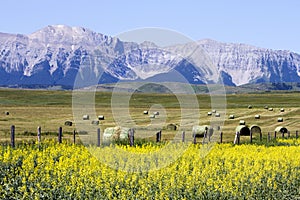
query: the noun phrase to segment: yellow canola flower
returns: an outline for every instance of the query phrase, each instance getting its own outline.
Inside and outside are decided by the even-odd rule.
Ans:
[[[28,145],[14,149],[9,147],[3,148],[0,157],[1,164],[0,175],[0,198],[4,199],[14,195],[16,199],[29,198],[38,199],[43,197],[49,199],[153,199],[216,199],[220,198],[231,199],[267,199],[288,198],[283,191],[287,191],[291,198],[298,198],[300,193],[300,149],[298,140],[277,140],[281,143],[289,145],[270,147],[259,145],[243,145],[235,146],[231,144],[217,144],[212,147],[182,143],[174,144],[164,144],[158,145],[152,144],[133,147],[118,145],[113,145],[99,148],[94,146],[86,147],[82,145],[74,145],[67,142],[59,144],[54,141],[44,141],[40,148]],[[163,162],[168,162],[170,158],[177,158],[165,166]],[[167,151],[159,151],[167,145]],[[180,149],[186,149],[182,152],[178,153]]]

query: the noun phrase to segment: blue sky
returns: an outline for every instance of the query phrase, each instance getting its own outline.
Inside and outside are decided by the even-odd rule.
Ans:
[[[121,1],[111,0],[92,0],[80,1],[54,0],[50,1],[44,0],[28,0],[24,1],[20,0],[1,0],[1,13],[0,32],[17,33],[29,34],[48,25],[61,24],[72,26],[79,26],[88,28],[94,31],[113,36],[128,30],[145,27],[157,27],[171,29],[179,32],[195,40],[208,38],[224,42],[231,42],[251,44],[256,46],[274,49],[285,49],[294,51],[300,53],[300,11],[300,1],[294,0],[277,1],[275,0],[251,0],[247,1],[235,0],[202,0],[196,1],[188,0],[182,1],[168,0],[154,0],[150,1],[136,0]]]

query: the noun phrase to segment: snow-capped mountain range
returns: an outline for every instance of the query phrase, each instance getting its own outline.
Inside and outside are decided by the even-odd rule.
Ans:
[[[151,81],[186,82],[194,84],[213,83],[223,82],[227,85],[241,85],[249,83],[274,82],[300,82],[300,55],[286,50],[273,50],[255,47],[244,44],[221,43],[213,40],[202,40],[194,42],[166,47],[160,47],[150,42],[144,42],[140,44],[132,42],[124,42],[117,38],[97,33],[84,28],[57,25],[46,27],[29,35],[0,33],[0,85],[32,85],[37,84],[47,86],[56,85],[73,86],[75,80],[81,82],[81,87],[101,83],[109,83],[121,81]]]

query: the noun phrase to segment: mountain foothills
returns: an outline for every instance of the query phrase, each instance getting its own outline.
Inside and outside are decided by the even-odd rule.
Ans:
[[[223,82],[225,85],[236,86],[252,83],[300,82],[300,55],[286,50],[274,50],[259,48],[244,44],[236,44],[222,43],[211,40],[205,40],[165,47],[160,47],[150,42],[144,42],[140,44],[132,42],[124,42],[117,38],[108,36],[79,27],[71,27],[60,25],[46,27],[29,35],[0,33],[0,85],[7,86],[41,85],[45,87],[59,85],[70,88],[74,86],[81,87],[103,83],[112,83],[120,81],[175,82],[182,82],[194,84],[207,84]]]

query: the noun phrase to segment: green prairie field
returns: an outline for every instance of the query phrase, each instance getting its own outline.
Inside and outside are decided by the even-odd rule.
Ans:
[[[250,126],[254,124],[260,126],[262,130],[263,138],[266,138],[268,132],[273,133],[277,126],[283,126],[287,128],[293,136],[297,130],[300,130],[300,96],[298,92],[280,93],[267,92],[269,93],[249,94],[228,94],[225,98],[226,109],[220,111],[221,118],[210,116],[206,114],[212,110],[211,103],[213,97],[207,94],[201,94],[197,95],[198,106],[199,110],[199,116],[191,116],[191,120],[197,118],[200,125],[209,124],[213,121],[220,125],[220,130],[214,132],[217,134],[222,131],[223,133],[223,141],[230,142],[234,141],[235,129],[240,120],[245,120],[246,124]],[[72,132],[77,129],[76,123],[69,127],[64,124],[66,120],[74,121],[72,105],[72,91],[29,90],[9,89],[0,89],[0,137],[2,142],[10,140],[10,129],[11,125],[15,125],[16,129],[16,140],[23,140],[35,138],[38,126],[42,127],[42,138],[55,137],[59,127],[63,127],[64,138],[72,138]],[[149,116],[155,109],[162,113],[159,117],[165,117],[165,121],[160,124],[162,131],[162,140],[171,140],[177,131],[171,131],[166,129],[167,124],[173,123],[187,127],[189,124],[180,124],[183,114],[181,109],[183,105],[174,94],[137,93],[133,93],[128,103],[127,109],[129,110],[131,120],[133,120],[137,126],[143,127],[146,131],[148,125],[153,123]],[[94,95],[96,115],[91,115],[88,124],[99,115],[104,115],[106,120],[101,120],[99,125],[92,125],[94,129],[100,128],[102,133],[106,127],[116,126],[116,120],[112,111],[112,107],[118,107],[118,105],[112,105],[111,98],[112,92],[98,92]],[[155,136],[155,130],[149,130],[151,133],[147,136],[149,140],[154,140]],[[136,130],[135,137],[145,137]],[[149,115],[143,115],[143,110],[150,110]],[[282,117],[284,122],[277,122],[277,117]],[[228,119],[231,114],[235,115],[235,119]],[[273,108],[273,111],[263,108],[267,105],[269,108]],[[260,119],[255,119],[254,115],[260,115]],[[184,105],[185,109],[189,109],[189,105]],[[251,110],[247,107],[252,104]],[[284,107],[284,112],[279,111]],[[243,141],[248,138],[242,138]],[[189,132],[190,128],[185,131]]]

